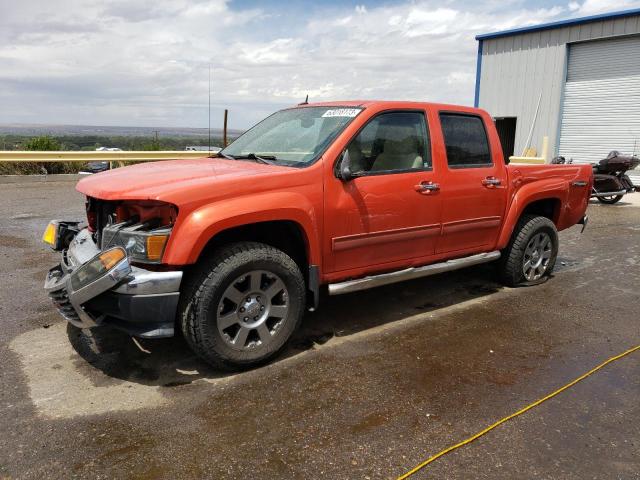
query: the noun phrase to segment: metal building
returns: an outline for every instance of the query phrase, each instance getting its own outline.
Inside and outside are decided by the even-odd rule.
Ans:
[[[475,105],[487,110],[495,119],[506,154],[520,155],[530,145],[541,155],[543,136],[549,137],[549,156],[560,155],[578,162],[594,162],[603,158],[612,150],[618,150],[625,154],[640,154],[640,9],[626,11],[556,22],[477,36],[478,50]]]

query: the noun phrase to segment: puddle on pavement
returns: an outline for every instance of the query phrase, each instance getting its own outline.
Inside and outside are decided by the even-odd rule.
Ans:
[[[194,356],[182,339],[138,340],[144,351],[128,336],[115,330],[81,331],[62,322],[21,334],[10,343],[10,348],[19,355],[28,383],[31,399],[40,414],[53,418],[63,418],[156,407],[171,403],[168,392],[195,383],[217,384],[237,379],[251,380],[253,373],[259,376],[303,359],[305,353],[334,347],[353,342],[396,328],[402,328],[413,323],[426,321],[435,314],[419,312],[412,307],[412,315],[343,336],[313,333],[313,324],[307,332],[308,337],[299,337],[287,353],[267,366],[249,372],[229,374],[213,370]],[[451,307],[465,308],[480,300],[474,299]]]
[[[501,291],[498,285],[487,279],[489,268],[475,268],[464,272],[441,275],[438,279],[424,279],[345,296],[328,298],[320,311],[307,315],[302,328],[294,337],[288,350],[271,364],[249,372],[229,374],[213,370],[197,358],[190,350],[182,338],[147,340],[139,339],[135,341],[124,333],[110,329],[82,331],[62,322],[27,332],[15,338],[9,345],[20,357],[29,384],[32,400],[40,413],[50,417],[69,417],[160,406],[170,403],[173,393],[192,384],[219,384],[237,380],[249,381],[282,369],[285,365],[304,360],[306,353],[350,345],[341,351],[354,356],[366,345],[364,339],[421,324],[456,311],[462,312],[495,296],[496,292],[511,295],[512,290]],[[508,384],[514,380],[494,371],[493,377],[485,380],[498,384]]]

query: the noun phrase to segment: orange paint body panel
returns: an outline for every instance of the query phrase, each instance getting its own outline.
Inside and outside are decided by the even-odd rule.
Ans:
[[[505,165],[499,139],[491,117],[480,109],[428,103],[358,101],[308,105],[358,107],[363,109],[331,143],[316,162],[301,168],[219,158],[209,158],[140,164],[93,175],[79,182],[77,189],[88,196],[103,200],[149,200],[169,203],[177,208],[177,216],[161,262],[178,267],[197,262],[203,249],[216,235],[233,228],[268,221],[286,221],[294,223],[303,235],[309,265],[317,266],[322,284],[504,248],[521,214],[528,205],[537,200],[554,200],[554,223],[560,231],[575,224],[585,215],[592,181],[591,167],[578,165]],[[348,181],[340,180],[335,173],[336,165],[348,144],[370,120],[382,112],[420,112],[426,118],[432,165],[430,169],[361,176]],[[469,115],[481,118],[488,137],[492,165],[478,168],[452,168],[448,165],[443,133],[439,116],[442,111]],[[422,191],[419,185],[430,182],[439,186],[437,191]]]

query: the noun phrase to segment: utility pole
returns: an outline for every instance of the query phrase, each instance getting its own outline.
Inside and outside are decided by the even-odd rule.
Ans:
[[[224,112],[223,131],[223,148],[226,148],[227,144],[227,129],[228,113],[228,109],[225,109]]]
[[[211,151],[211,64],[209,64],[208,88],[208,148],[209,154]]]

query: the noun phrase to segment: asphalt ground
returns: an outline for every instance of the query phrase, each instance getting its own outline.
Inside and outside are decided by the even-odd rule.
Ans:
[[[561,233],[560,258],[553,278],[537,287],[508,289],[495,283],[490,265],[324,300],[319,311],[305,317],[304,325],[285,354],[264,368],[233,375],[213,371],[193,356],[180,338],[139,342],[114,331],[81,332],[64,324],[41,289],[45,273],[58,257],[39,242],[44,227],[50,218],[83,218],[83,199],[68,182],[0,184],[0,479],[132,478],[137,479],[228,478],[366,478],[395,478],[438,451],[465,438],[561,386],[610,357],[640,343],[640,202],[632,197],[614,206],[590,205],[590,224],[582,235],[577,226]],[[565,392],[421,470],[414,478],[466,478],[640,479],[640,354],[634,353],[610,365]]]

